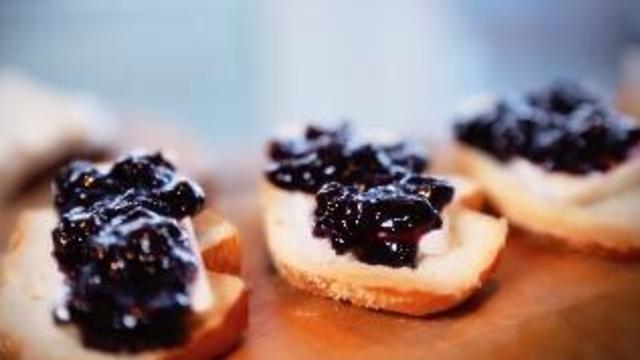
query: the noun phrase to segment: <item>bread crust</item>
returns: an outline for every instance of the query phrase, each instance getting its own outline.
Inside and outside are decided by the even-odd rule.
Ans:
[[[248,324],[248,292],[239,277],[217,273],[209,273],[210,282],[220,304],[216,305],[217,309],[207,316],[204,323],[194,328],[189,342],[181,347],[167,351],[161,358],[168,360],[189,360],[210,359],[225,354],[237,344]]]
[[[290,284],[318,296],[328,297],[340,301],[346,301],[357,306],[415,316],[423,316],[443,311],[463,302],[477,290],[481,288],[496,268],[500,256],[496,256],[494,261],[480,274],[476,286],[466,288],[457,293],[443,294],[432,291],[415,290],[403,291],[392,287],[360,286],[354,285],[347,282],[342,282],[338,279],[299,270],[283,261],[277,261],[275,264],[278,271]]]
[[[52,302],[55,298],[56,286],[60,284],[62,276],[55,267],[55,261],[50,254],[51,249],[50,230],[55,223],[55,215],[51,209],[24,212],[21,216],[16,229],[11,239],[8,251],[0,259],[0,339],[0,359],[58,359],[62,360],[89,359],[112,359],[153,360],[160,359],[183,360],[208,359],[226,353],[240,340],[248,322],[248,292],[244,282],[237,274],[238,265],[219,267],[213,261],[228,256],[240,256],[238,236],[233,227],[213,212],[206,211],[201,214],[203,218],[195,222],[195,234],[207,234],[208,238],[201,247],[207,277],[215,299],[214,305],[203,314],[195,314],[188,344],[173,348],[129,354],[113,354],[82,347],[77,329],[71,327],[59,327],[54,324],[51,313]],[[226,259],[224,264],[239,264],[239,259]],[[237,248],[235,251],[218,253],[219,249]],[[28,264],[52,269],[27,268]],[[15,317],[15,313],[26,318],[23,322]],[[222,227],[224,231],[220,231],[212,227]],[[49,349],[44,344],[51,344]]]
[[[563,202],[539,195],[527,187],[518,176],[511,172],[506,165],[477,150],[457,143],[454,150],[456,157],[456,161],[460,171],[475,179],[483,188],[493,206],[516,225],[534,233],[544,235],[568,248],[611,258],[630,260],[640,259],[640,213],[640,187],[638,170],[634,168],[624,174],[625,178],[612,180],[617,182],[610,187],[622,185],[616,193],[611,194],[606,191],[589,201]],[[607,187],[607,180],[603,181],[602,187]]]
[[[337,255],[329,248],[322,259],[312,259],[313,255],[298,253],[290,249],[302,242],[304,247],[331,246],[325,241],[311,236],[311,209],[302,207],[301,202],[313,203],[313,196],[281,190],[263,180],[260,186],[264,212],[268,246],[275,266],[282,277],[292,285],[313,294],[347,302],[363,307],[415,316],[421,316],[445,310],[461,303],[486,282],[498,262],[498,257],[504,245],[507,231],[506,222],[484,215],[465,205],[468,200],[465,196],[452,204],[449,214],[454,235],[462,235],[461,227],[477,223],[480,237],[465,229],[458,248],[443,255],[427,259],[423,269],[393,268],[380,265],[368,265],[342,255]],[[477,203],[477,194],[470,192],[472,205]],[[461,267],[458,273],[449,276],[450,268]],[[480,241],[487,241],[487,245],[480,245]],[[476,249],[480,251],[474,259]]]
[[[241,264],[242,261],[241,244],[237,229],[229,222],[215,212],[207,209],[194,218],[195,231],[205,267],[210,271],[215,272],[236,275],[240,275],[242,267]]]

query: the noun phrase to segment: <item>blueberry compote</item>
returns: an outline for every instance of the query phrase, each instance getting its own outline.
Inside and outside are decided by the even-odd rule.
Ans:
[[[550,171],[556,171],[574,174],[586,174],[592,172],[604,172],[624,161],[629,155],[632,149],[640,143],[640,128],[635,126],[622,115],[614,110],[587,89],[576,83],[564,80],[555,82],[543,89],[519,97],[498,100],[492,108],[464,120],[456,125],[455,132],[458,139],[462,142],[485,151],[502,161],[506,161],[518,156],[525,158]]]
[[[349,252],[362,262],[373,264],[382,264],[393,267],[409,266],[414,267],[416,262],[418,242],[423,234],[442,227],[441,210],[452,200],[453,188],[443,181],[410,173],[400,180],[363,189],[360,185],[345,185],[335,182],[325,184],[316,195],[317,206],[315,212],[316,223],[313,230],[314,236],[330,238],[333,249],[339,254]]]
[[[197,274],[197,257],[190,245],[189,234],[180,222],[183,218],[196,214],[204,204],[204,193],[198,185],[177,175],[173,166],[159,154],[151,155],[132,155],[118,160],[109,168],[104,169],[87,162],[73,162],[60,171],[54,182],[55,205],[59,216],[59,222],[53,233],[54,255],[64,275],[67,289],[64,300],[54,311],[54,318],[60,323],[72,322],[78,325],[84,343],[88,346],[108,351],[139,351],[183,343],[188,337],[187,323],[191,314],[190,287]]]
[[[299,190],[310,193],[315,193],[327,182],[335,181],[346,184],[356,183],[370,185],[383,184],[400,177],[407,172],[421,172],[427,167],[427,161],[423,154],[423,150],[413,143],[401,142],[388,145],[381,145],[365,142],[356,138],[346,123],[334,129],[327,129],[314,126],[307,127],[304,138],[271,142],[268,151],[271,161],[266,170],[266,178],[279,187],[289,190]]]
[[[307,128],[303,139],[271,142],[269,149],[270,162],[266,170],[266,176],[274,185],[289,191],[297,190],[316,195],[313,235],[329,239],[336,254],[350,253],[363,263],[384,265],[392,267],[416,267],[418,243],[423,235],[442,226],[441,211],[453,198],[453,188],[444,181],[421,175],[429,163],[417,145],[404,142],[387,145],[373,144],[356,139],[347,124],[334,129],[325,129],[313,126]]]

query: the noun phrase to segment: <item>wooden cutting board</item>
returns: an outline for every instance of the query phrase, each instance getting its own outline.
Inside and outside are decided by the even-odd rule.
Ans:
[[[342,303],[308,295],[291,287],[278,277],[270,263],[265,248],[259,208],[254,184],[259,175],[258,157],[233,153],[234,159],[219,161],[209,170],[216,183],[216,190],[212,196],[215,207],[234,222],[240,230],[244,244],[245,276],[251,288],[250,325],[245,340],[227,356],[231,359],[457,359],[640,359],[640,263],[620,263],[568,252],[547,245],[519,231],[511,231],[506,250],[494,276],[487,286],[461,306],[443,314],[421,318],[415,318],[365,310]],[[8,231],[17,208],[44,204],[46,189],[35,195],[0,212],[0,226],[4,235]]]

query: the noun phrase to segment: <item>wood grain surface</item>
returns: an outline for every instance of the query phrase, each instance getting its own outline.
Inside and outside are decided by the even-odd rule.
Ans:
[[[244,340],[228,357],[232,359],[490,359],[640,359],[640,264],[615,262],[564,251],[516,230],[511,231],[507,246],[495,275],[487,286],[458,308],[435,316],[415,318],[365,310],[342,303],[308,295],[291,287],[276,275],[265,250],[261,217],[254,185],[259,175],[258,158],[235,153],[231,155],[243,161],[218,161],[209,171],[217,183],[211,198],[213,205],[236,224],[240,231],[244,245],[245,275],[251,287],[250,326]],[[0,211],[0,229],[5,240],[18,209],[46,204],[48,190],[44,188]]]

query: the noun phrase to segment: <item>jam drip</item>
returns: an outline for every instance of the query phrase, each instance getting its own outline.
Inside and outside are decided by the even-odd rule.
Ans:
[[[304,138],[271,142],[268,151],[271,160],[266,170],[266,176],[274,185],[287,190],[298,190],[314,194],[326,183],[333,181],[345,184],[357,183],[370,185],[383,184],[400,177],[407,172],[421,172],[427,167],[427,159],[421,154],[425,152],[413,143],[401,142],[389,145],[378,145],[360,141],[354,137],[349,126],[344,124],[334,129],[326,129],[311,125],[306,129]]]
[[[187,322],[191,313],[189,289],[197,274],[197,257],[190,245],[189,234],[179,221],[185,217],[195,215],[203,206],[205,198],[199,186],[175,174],[175,168],[159,154],[128,156],[118,161],[109,169],[103,170],[87,162],[73,162],[60,171],[54,183],[55,203],[60,220],[53,232],[54,249],[53,254],[66,278],[67,293],[63,303],[54,310],[54,318],[61,323],[73,322],[79,326],[85,345],[109,351],[139,351],[184,343],[188,334]]]
[[[455,128],[456,137],[462,142],[485,151],[501,161],[507,161],[515,157],[523,157],[548,170],[578,174],[607,171],[625,160],[633,148],[640,143],[640,128],[635,126],[622,115],[610,108],[600,99],[585,88],[576,83],[565,81],[557,81],[542,90],[528,94],[520,98],[500,99],[491,109],[459,122]]]
[[[392,267],[416,267],[418,244],[423,235],[442,226],[440,212],[453,198],[453,188],[444,181],[420,175],[429,163],[418,146],[403,142],[387,145],[373,144],[356,140],[347,124],[334,129],[325,129],[313,126],[307,128],[303,139],[272,142],[269,148],[270,163],[266,170],[266,176],[275,185],[286,190],[297,190],[314,194],[316,200],[314,236],[329,239],[337,254],[350,253],[363,263],[384,265]]]

